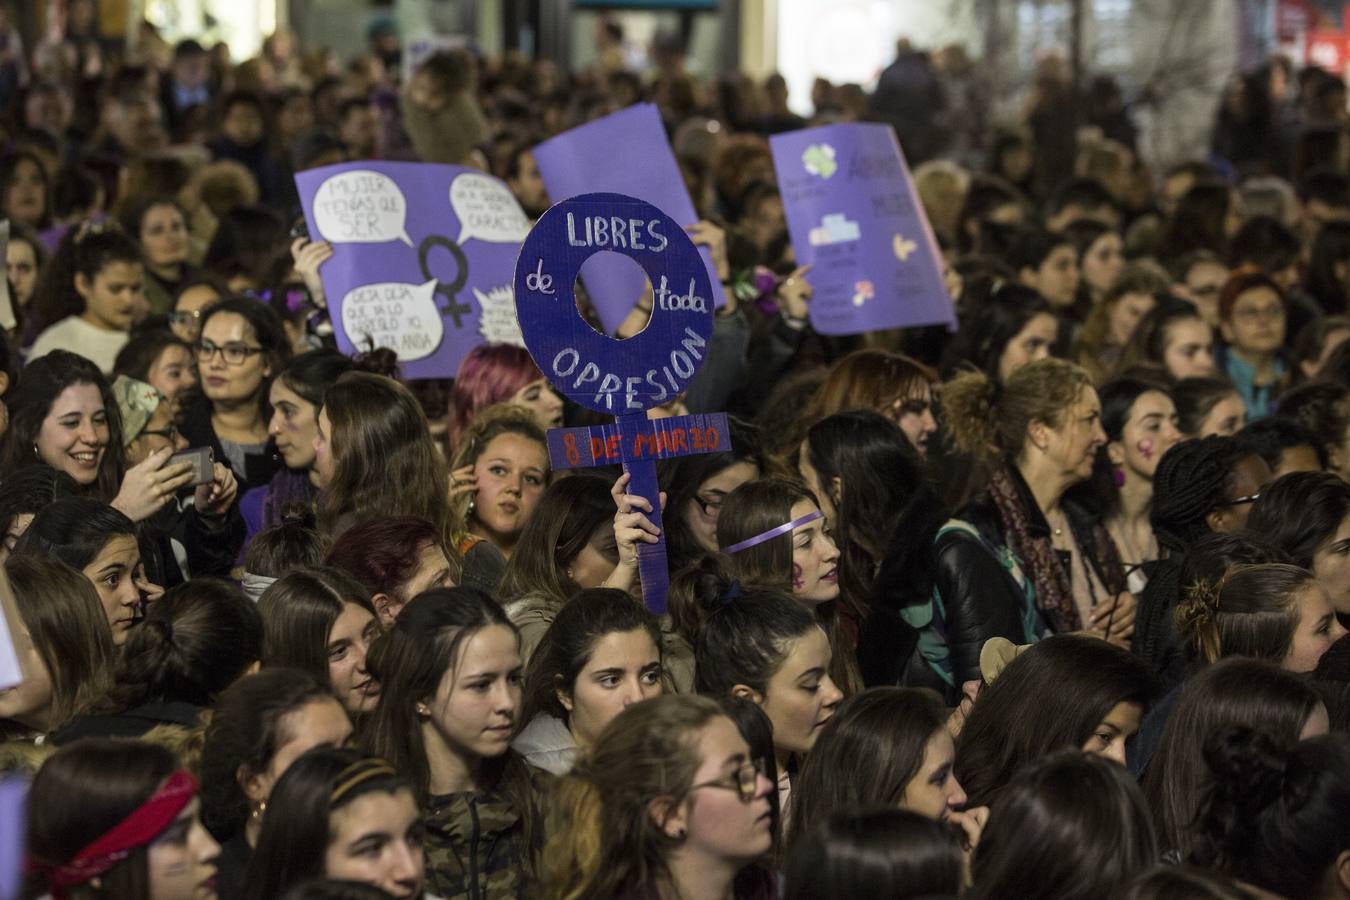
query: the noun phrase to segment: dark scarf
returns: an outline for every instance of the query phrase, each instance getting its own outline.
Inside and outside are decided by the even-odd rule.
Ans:
[[[1008,547],[1018,556],[1035,587],[1037,606],[1045,615],[1054,633],[1064,633],[1081,630],[1083,626],[1073,597],[1071,577],[1059,560],[1050,538],[1051,530],[1025,483],[1010,461],[1002,460],[993,470],[990,477],[989,494],[998,511]],[[1123,568],[1113,543],[1101,522],[1092,523],[1088,542],[1075,532],[1074,536],[1083,557],[1095,561],[1099,576],[1112,598],[1125,587]]]

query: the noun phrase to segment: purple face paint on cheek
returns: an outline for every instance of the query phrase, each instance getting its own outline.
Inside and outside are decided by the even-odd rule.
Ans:
[[[1144,439],[1137,442],[1136,447],[1137,451],[1141,454],[1146,461],[1151,461],[1154,455],[1154,443],[1148,439]]]
[[[803,587],[804,583],[802,568],[799,564],[793,563],[792,570],[792,582],[794,590],[799,590]]]

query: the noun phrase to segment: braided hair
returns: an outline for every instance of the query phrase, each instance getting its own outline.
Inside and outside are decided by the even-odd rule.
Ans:
[[[1174,553],[1182,553],[1197,539],[1210,532],[1206,518],[1222,497],[1238,461],[1247,455],[1231,436],[1211,436],[1181,442],[1166,451],[1159,463],[1154,476],[1154,493],[1150,519],[1160,546]]]

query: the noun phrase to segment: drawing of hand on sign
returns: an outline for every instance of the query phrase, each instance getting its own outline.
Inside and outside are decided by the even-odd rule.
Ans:
[[[327,178],[319,188],[314,200],[313,209],[317,226],[323,238],[333,243],[382,243],[399,240],[411,247],[413,243],[406,230],[407,200],[395,181],[385,174],[368,170],[352,170]]]
[[[377,283],[354,288],[345,295],[341,304],[343,327],[353,344],[360,346],[369,338],[376,347],[386,347],[395,351],[401,361],[413,361],[431,356],[443,340],[444,328],[441,315],[434,302],[437,282],[432,280],[420,285],[396,282]]]
[[[450,202],[462,228],[455,243],[462,245],[471,238],[498,243],[513,243],[522,241],[529,232],[529,221],[506,185],[490,176],[467,173],[456,176],[450,187]]]

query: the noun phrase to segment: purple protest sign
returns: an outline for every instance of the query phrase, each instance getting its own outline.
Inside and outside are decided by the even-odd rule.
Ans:
[[[638,104],[568,131],[535,147],[533,153],[550,197],[566,197],[595,192],[610,192],[638,198],[666,211],[681,227],[692,226],[699,220],[668,141],[658,110],[653,104]],[[618,259],[599,257],[588,265],[584,284],[606,331],[613,334],[639,298],[643,288],[641,275]],[[701,252],[711,289],[709,296],[715,308],[723,306],[726,300],[709,252],[705,248]]]
[[[577,468],[619,462],[631,477],[628,492],[646,498],[654,511],[647,516],[657,528],[662,528],[655,460],[731,448],[725,415],[717,414],[648,420],[646,412],[683,392],[704,360],[712,330],[711,280],[696,246],[675,220],[650,203],[620,194],[598,193],[575,197],[553,206],[542,216],[522,245],[515,276],[517,311],[525,344],[537,366],[560,392],[589,409],[618,415],[614,424],[549,431],[550,461],[555,468]],[[637,262],[655,287],[651,319],[640,333],[623,341],[597,332],[580,316],[573,287],[583,263],[601,251],[616,252]],[[664,614],[669,582],[664,531],[656,544],[638,544],[644,602],[654,613]]]
[[[810,311],[813,327],[822,334],[847,335],[882,329],[944,323],[955,327],[955,314],[942,277],[943,268],[937,245],[891,126],[853,123],[820,127],[773,136],[770,142],[796,261],[813,267],[809,277],[814,291]]]
[[[483,342],[522,344],[511,289],[516,254],[529,226],[526,217],[504,183],[472,168],[420,163],[355,162],[306,171],[296,176],[310,236],[332,242],[335,253],[320,270],[339,346],[347,354],[365,349],[367,338],[397,351],[405,378],[453,378],[466,352]]]

